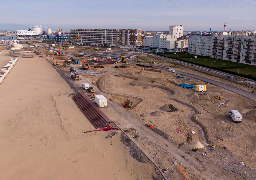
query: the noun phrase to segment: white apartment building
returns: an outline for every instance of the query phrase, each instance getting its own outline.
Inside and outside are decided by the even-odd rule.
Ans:
[[[183,36],[184,27],[181,25],[171,25],[173,26],[169,26],[169,36],[170,34],[172,38],[178,38]]]
[[[189,36],[188,45],[188,52],[191,54],[193,54],[205,56],[210,56],[212,51],[212,47],[211,49],[212,43],[212,36],[207,36],[195,35],[191,35]]]
[[[191,35],[189,37],[189,45],[188,52],[191,54],[206,56],[210,56],[210,57],[234,62],[250,64],[256,65],[256,37],[254,36],[238,35],[228,35],[224,32],[225,33],[215,34],[211,36]]]
[[[154,34],[156,35],[150,36],[145,36],[143,40],[143,46],[155,49],[157,49],[157,51],[167,51],[165,52],[174,51],[179,51],[182,49],[187,47],[187,41],[185,40],[181,40],[177,41],[177,38],[183,36],[183,31],[184,27],[182,25],[180,26],[173,25],[175,26],[170,26],[169,30],[169,34],[159,33]]]

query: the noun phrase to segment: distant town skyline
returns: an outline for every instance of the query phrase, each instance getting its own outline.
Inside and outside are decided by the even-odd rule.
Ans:
[[[35,25],[42,25],[43,31],[49,26],[54,32],[59,27],[65,31],[72,29],[82,28],[89,29],[99,28],[104,29],[121,29],[125,28],[130,29],[141,29],[145,31],[168,31],[168,27],[172,25],[184,25],[184,31],[210,31],[223,31],[225,22],[227,24],[226,29],[228,31],[256,30],[256,10],[256,2],[252,0],[237,1],[239,0],[227,1],[216,0],[214,1],[196,0],[192,1],[186,0],[175,1],[171,0],[162,0],[156,1],[150,0],[143,2],[132,0],[121,1],[115,0],[100,0],[96,1],[82,0],[69,1],[65,0],[58,0],[52,1],[48,0],[40,1],[32,1],[26,0],[20,1],[16,0],[0,2],[2,6],[0,13],[0,30],[7,30],[14,31],[20,29],[26,29],[31,28]]]

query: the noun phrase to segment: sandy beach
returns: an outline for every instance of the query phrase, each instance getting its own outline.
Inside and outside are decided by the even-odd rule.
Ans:
[[[99,132],[83,133],[86,131],[95,129],[82,113],[73,101],[70,95],[72,91],[66,83],[44,58],[21,58],[21,57],[0,86],[0,97],[1,101],[0,108],[1,115],[0,124],[0,157],[1,161],[0,168],[0,179],[56,179],[143,179],[152,179],[151,168],[148,164],[139,162],[131,157],[129,150],[120,140],[120,133],[110,138],[104,138],[112,132]],[[5,65],[11,57],[5,56],[2,50],[0,57],[1,66]]]

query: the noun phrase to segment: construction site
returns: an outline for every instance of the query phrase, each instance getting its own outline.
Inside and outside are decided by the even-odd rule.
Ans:
[[[46,58],[65,78],[70,80],[70,87],[74,88],[73,100],[80,106],[76,101],[84,97],[90,106],[96,106],[95,96],[102,95],[106,98],[107,104],[101,108],[98,116],[105,117],[103,121],[93,118],[91,122],[96,129],[103,128],[113,122],[113,129],[117,126],[132,140],[132,145],[127,145],[131,142],[120,138],[122,142],[131,148],[131,155],[140,162],[146,163],[138,152],[133,152],[132,147],[136,145],[138,151],[148,158],[150,162],[154,164],[157,172],[153,179],[256,179],[256,131],[256,102],[236,93],[185,75],[181,75],[177,72],[185,72],[227,84],[245,91],[251,91],[248,87],[241,85],[197,71],[166,61],[162,61],[156,58],[151,61],[144,60],[141,56],[148,56],[143,54],[129,58],[121,54],[117,60],[104,59],[101,55],[97,57],[78,57],[74,58],[54,56],[45,51]],[[236,123],[230,119],[229,112],[234,109],[238,110],[243,116],[242,122]],[[194,89],[198,85],[203,85],[208,88],[200,92]],[[80,107],[86,116],[91,116],[86,108]],[[86,88],[82,88],[84,82],[90,85]],[[176,72],[168,72],[170,68],[175,69]],[[158,68],[152,68],[152,64]]]

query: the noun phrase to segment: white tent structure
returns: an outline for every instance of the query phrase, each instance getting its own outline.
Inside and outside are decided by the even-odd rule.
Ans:
[[[194,148],[204,148],[204,145],[202,144],[198,141],[195,142],[190,144],[190,146],[192,146]]]

